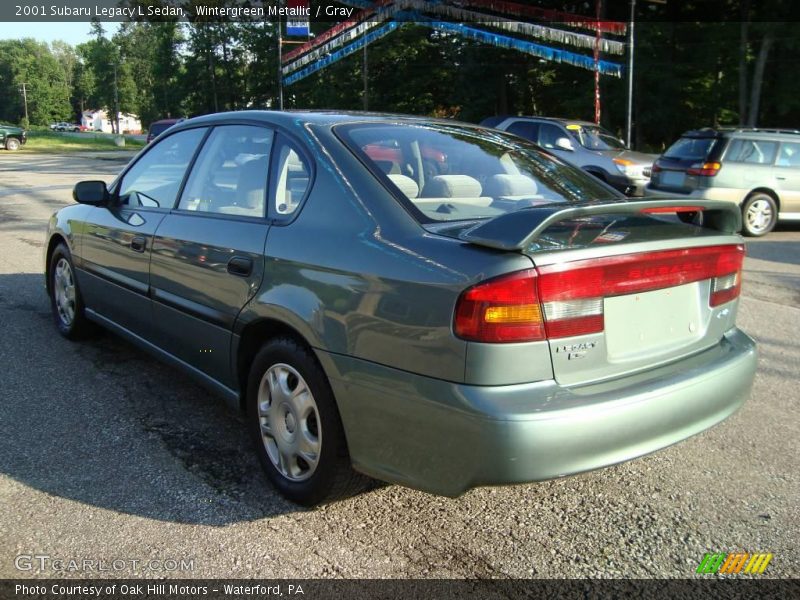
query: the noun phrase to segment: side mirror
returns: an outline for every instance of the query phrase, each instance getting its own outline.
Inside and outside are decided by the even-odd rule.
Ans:
[[[569,139],[565,137],[560,137],[555,142],[555,147],[562,150],[570,151],[574,151],[572,143]]]
[[[110,197],[108,190],[104,181],[93,180],[78,182],[73,189],[73,197],[76,202],[84,204],[95,205],[102,205],[108,203]]]

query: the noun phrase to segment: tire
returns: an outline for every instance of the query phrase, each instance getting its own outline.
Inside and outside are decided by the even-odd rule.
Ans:
[[[87,337],[95,331],[94,325],[85,318],[84,305],[78,285],[74,267],[69,250],[62,242],[56,248],[51,257],[48,270],[49,286],[52,313],[56,327],[62,336],[71,340],[81,339]]]
[[[21,144],[19,140],[12,137],[6,139],[5,145],[6,149],[10,151],[14,151],[18,150]]]
[[[265,345],[254,358],[248,378],[247,397],[247,420],[260,462],[268,478],[283,496],[300,505],[309,506],[352,495],[363,489],[366,479],[352,469],[339,413],[326,376],[310,351],[290,338],[276,338]]]
[[[774,199],[769,195],[762,193],[755,193],[748,197],[742,205],[742,231],[743,235],[751,237],[760,237],[770,232],[774,227],[777,221],[777,205]]]

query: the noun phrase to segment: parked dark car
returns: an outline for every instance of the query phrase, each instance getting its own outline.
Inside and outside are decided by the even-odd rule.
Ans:
[[[618,190],[632,196],[642,196],[650,177],[650,170],[656,155],[647,154],[627,149],[623,141],[596,124],[583,121],[557,118],[516,116],[495,116],[484,120],[481,125],[488,127],[494,127],[520,136],[537,144],[563,159],[576,165]]]
[[[154,121],[150,126],[146,140],[147,145],[151,142],[159,135],[174,125],[184,120],[185,119],[165,119]]]
[[[476,486],[545,480],[617,463],[663,448],[724,420],[748,398],[756,366],[755,343],[735,326],[744,250],[738,212],[730,203],[630,200],[582,171],[516,136],[467,124],[388,115],[251,111],[205,116],[177,124],[139,154],[111,184],[90,180],[74,186],[75,205],[62,208],[50,218],[46,248],[46,281],[57,329],[73,340],[102,325],[188,373],[244,411],[262,466],[277,489],[294,501],[310,505],[360,488],[360,474],[452,497]],[[370,153],[376,145],[393,149],[400,173],[387,172]],[[428,177],[421,148],[446,158],[445,174]],[[670,212],[704,209],[704,227],[681,223]]]
[[[741,210],[743,217],[743,234],[750,236],[762,236],[770,232],[779,220],[800,221],[800,130],[737,128],[706,128],[685,132],[653,165],[653,177],[647,189],[649,195],[673,198],[721,200],[731,202]]]
[[[6,150],[13,151],[17,150],[27,142],[27,133],[23,128],[8,124],[0,123],[0,148],[5,148]]]

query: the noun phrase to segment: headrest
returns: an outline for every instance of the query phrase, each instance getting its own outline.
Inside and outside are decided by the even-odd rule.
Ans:
[[[411,178],[401,174],[390,174],[387,175],[394,185],[398,187],[403,194],[410,199],[418,197],[419,192],[419,185]]]
[[[537,191],[537,184],[533,179],[525,175],[509,174],[497,174],[490,177],[487,181],[483,190],[485,195],[494,197],[507,196],[536,195]]]
[[[452,198],[469,198],[480,197],[482,189],[480,182],[476,179],[465,175],[436,175],[425,184],[423,197]]]

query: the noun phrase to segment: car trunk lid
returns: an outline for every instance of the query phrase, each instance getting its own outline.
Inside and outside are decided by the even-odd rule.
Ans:
[[[735,232],[741,226],[738,211],[729,203],[707,202],[629,201],[609,204],[596,203],[580,206],[540,207],[507,214],[463,231],[459,238],[479,245],[524,253],[532,259],[536,269],[531,270],[556,380],[563,385],[578,385],[641,371],[676,360],[714,345],[735,324],[735,299],[739,294],[744,247]],[[705,226],[701,228],[663,217],[669,211],[703,211]]]

